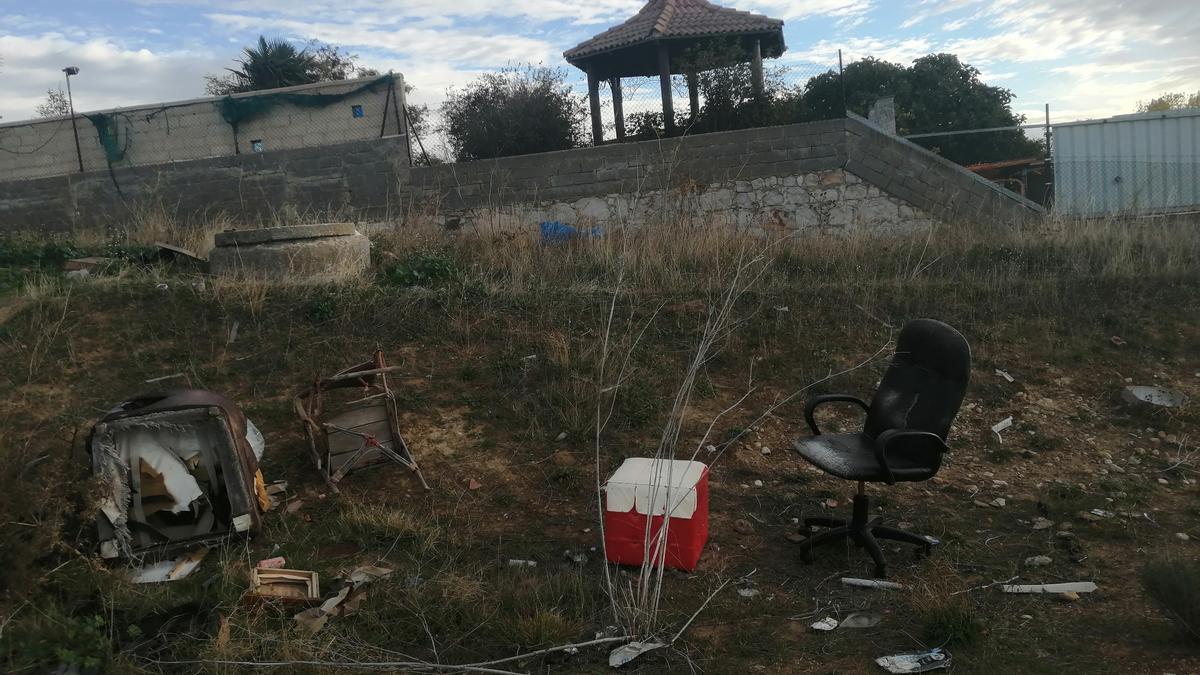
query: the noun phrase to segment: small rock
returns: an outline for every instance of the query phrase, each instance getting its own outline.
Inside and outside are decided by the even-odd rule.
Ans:
[[[990,502],[990,506],[997,508],[1002,508],[1006,506],[1006,500],[1003,498],[996,498]]]
[[[480,489],[484,486],[480,482],[473,478],[469,479],[468,486],[467,485],[469,491],[475,491]]]
[[[771,454],[771,449],[768,447],[764,446],[761,451],[762,455],[766,456]]]
[[[555,440],[559,442],[565,440],[567,437],[568,433],[564,431],[559,433]]]
[[[1061,530],[1056,533],[1056,536],[1061,539],[1068,540],[1073,539],[1077,536],[1072,531]]]
[[[1166,479],[1162,478],[1158,478],[1157,481],[1160,485],[1169,485],[1169,481]]]
[[[1186,542],[1190,541],[1191,537],[1188,534],[1181,532],[1175,534],[1175,536],[1178,540]]]
[[[751,588],[742,588],[737,591],[739,596],[743,598],[752,598],[760,594],[759,590]]]
[[[973,503],[977,506],[984,508],[990,508],[990,505],[988,503],[981,500],[974,500]]]
[[[711,454],[716,453],[718,449],[715,445],[710,444],[706,446],[706,450]]]
[[[910,530],[913,528],[913,524],[908,522],[898,522],[897,527],[902,530]]]
[[[840,505],[837,500],[830,498],[832,499],[828,499],[824,502],[824,506],[832,509],[836,508]]]
[[[755,480],[754,482],[754,486],[760,488],[764,486],[764,482],[761,480]]]
[[[740,534],[747,535],[753,534],[755,530],[752,524],[747,519],[736,519],[733,524],[733,529]]]
[[[1044,530],[1053,527],[1054,523],[1051,521],[1043,517],[1035,517],[1032,526],[1034,530]]]
[[[1076,592],[1072,591],[1061,593],[1056,596],[1057,599],[1064,602],[1076,602],[1080,600],[1080,594]]]
[[[1054,562],[1049,556],[1041,555],[1033,556],[1025,559],[1025,565],[1031,567],[1038,567],[1050,565]]]
[[[1019,617],[1023,620],[1027,620],[1025,621],[1032,620],[1034,617],[1032,615],[1024,614]]]

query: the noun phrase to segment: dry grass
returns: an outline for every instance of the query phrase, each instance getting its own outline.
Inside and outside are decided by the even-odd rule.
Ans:
[[[579,456],[595,417],[600,340],[610,306],[616,318],[610,359],[632,354],[604,442],[605,462],[653,452],[668,418],[689,450],[713,417],[745,392],[751,362],[765,392],[712,430],[719,439],[743,436],[772,397],[863,361],[909,316],[935,314],[968,329],[981,356],[977,414],[961,425],[965,447],[1011,402],[986,379],[995,359],[1024,370],[1022,387],[1052,367],[1082,380],[1101,370],[1146,377],[1192,367],[1194,292],[1200,273],[1200,226],[1177,222],[1060,222],[1021,231],[950,225],[915,233],[813,232],[766,238],[701,219],[673,216],[651,224],[611,228],[603,238],[540,246],[533,226],[494,219],[456,231],[403,221],[374,233],[377,276],[338,284],[291,284],[249,280],[208,280],[202,290],[167,268],[132,267],[86,283],[66,283],[44,270],[28,275],[27,307],[0,327],[0,456],[0,548],[4,555],[0,658],[10,670],[98,660],[109,667],[156,672],[171,658],[399,660],[396,652],[461,664],[590,637],[613,621],[596,553],[582,570],[562,561],[563,548],[586,551],[596,541],[591,461],[559,466],[547,459],[563,450]],[[161,589],[135,588],[107,570],[86,564],[88,522],[74,516],[88,489],[71,448],[95,412],[144,387],[144,379],[175,372],[238,399],[268,436],[268,477],[286,477],[307,504],[300,514],[271,514],[263,540],[221,551],[193,579]],[[679,627],[721,579],[741,577],[754,569],[772,601],[718,597],[692,628],[696,662],[711,672],[738,672],[768,661],[781,672],[806,667],[853,671],[873,649],[913,646],[899,629],[882,645],[817,643],[786,620],[829,592],[820,579],[840,569],[803,569],[781,548],[762,548],[814,494],[777,444],[773,466],[746,440],[730,442],[716,509],[720,534],[697,580],[666,574],[660,626]],[[379,347],[406,370],[401,395],[411,442],[436,491],[422,495],[402,472],[384,469],[352,479],[348,497],[324,499],[290,409],[290,393],[315,373],[345,367]],[[943,491],[914,496],[916,513],[945,510],[945,527],[962,534],[947,546],[989,571],[975,574],[936,558],[890,620],[931,645],[950,639],[969,655],[1003,657],[1029,637],[975,593],[953,595],[1008,567],[1021,549],[992,550],[975,539],[979,524]],[[339,621],[317,639],[296,639],[286,612],[251,612],[240,603],[247,567],[277,545],[293,560],[331,576],[348,564],[381,561],[424,583],[381,583],[358,615]],[[688,367],[737,252],[769,245],[767,270],[729,309],[729,327],[701,368]],[[120,235],[130,242],[171,241],[202,252],[204,237],[229,223],[183,232],[151,213]],[[1080,438],[1103,424],[1125,424],[1100,442],[1116,442],[1148,426],[1174,430],[1195,413],[1128,420],[1101,407]],[[1085,644],[1102,629],[1059,615],[1049,626]],[[732,513],[763,513],[759,538],[731,535]],[[524,663],[520,669],[586,669],[604,658],[590,653],[575,661]],[[190,617],[148,644],[127,628],[156,632],[161,613]],[[690,371],[692,413],[671,416],[671,402]],[[840,388],[869,390],[878,372],[866,368],[838,382]],[[684,658],[663,654],[646,668],[674,672],[688,669]],[[1065,511],[1096,507],[1101,488],[1090,486]],[[1065,470],[1077,453],[1075,440],[1056,452]],[[539,559],[535,570],[507,568],[507,558]],[[993,517],[1028,518],[1032,500]],[[1107,339],[1119,331],[1135,346],[1119,352]],[[1001,546],[1028,534],[1009,521]],[[1112,576],[1133,573],[1125,559],[1101,571]],[[610,292],[619,269],[624,290],[615,306]],[[772,489],[738,491],[760,476]],[[341,546],[360,553],[338,558],[324,551]],[[241,337],[229,343],[231,323],[242,322]],[[1164,508],[1155,518],[1193,517]],[[1122,615],[1096,604],[1092,616]],[[964,671],[984,672],[956,653]],[[473,477],[484,483],[478,492],[463,487]],[[637,583],[616,571],[618,584]]]

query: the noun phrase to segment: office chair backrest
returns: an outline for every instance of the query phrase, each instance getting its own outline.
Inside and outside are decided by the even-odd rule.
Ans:
[[[967,341],[957,330],[939,321],[919,318],[906,324],[899,335],[896,353],[872,401],[863,432],[873,438],[890,429],[911,429],[932,432],[945,439],[962,402],[969,379],[971,355]]]

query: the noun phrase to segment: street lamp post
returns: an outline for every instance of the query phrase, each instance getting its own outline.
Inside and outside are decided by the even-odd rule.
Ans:
[[[79,166],[79,171],[84,173],[84,168],[77,126],[76,115],[73,106],[73,97],[71,92],[70,77],[79,73],[79,68],[75,66],[69,66],[62,69],[66,76],[66,80],[71,119]]]

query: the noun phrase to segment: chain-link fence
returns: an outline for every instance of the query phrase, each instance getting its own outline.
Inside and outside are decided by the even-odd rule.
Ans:
[[[71,173],[323,146],[405,133],[403,84],[399,76],[389,74],[380,77],[309,85],[266,92],[128,108],[58,118],[0,125],[0,181],[43,177]]]

